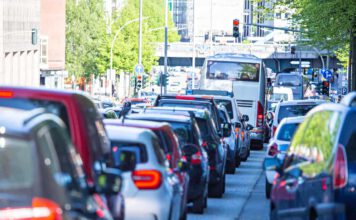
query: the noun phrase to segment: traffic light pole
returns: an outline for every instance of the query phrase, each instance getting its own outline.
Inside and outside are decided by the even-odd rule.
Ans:
[[[168,38],[168,0],[165,0],[165,26],[164,30],[165,34],[164,54],[164,74],[168,74]],[[162,95],[163,91],[163,76],[161,71],[160,76],[160,95]],[[164,91],[165,89],[164,93],[167,93],[167,86],[165,86]]]

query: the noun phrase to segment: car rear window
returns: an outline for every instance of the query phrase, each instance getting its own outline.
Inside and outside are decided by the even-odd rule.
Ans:
[[[159,106],[168,107],[184,107],[191,108],[202,109],[206,109],[210,110],[209,105],[204,105],[191,103],[175,102],[177,103],[173,102],[161,102],[160,101]]]
[[[280,86],[301,86],[302,82],[301,83],[300,77],[299,77],[295,75],[281,75],[277,76],[277,84]]]
[[[29,189],[33,186],[35,177],[34,173],[34,169],[36,166],[35,161],[33,158],[33,148],[30,142],[24,140],[7,137],[0,137],[0,191],[16,190],[23,189]]]
[[[232,104],[230,100],[227,100],[215,99],[215,101],[218,105],[222,104],[220,105],[224,105],[229,115],[229,116],[232,120],[233,117],[234,119],[233,110]]]
[[[299,125],[299,123],[295,123],[291,124],[285,124],[281,127],[277,137],[277,140],[286,141],[291,141],[292,137],[293,137],[295,132]]]
[[[111,145],[114,159],[114,164],[115,166],[119,166],[120,164],[120,156],[122,151],[129,151],[134,153],[136,157],[136,162],[139,163],[144,163],[148,162],[148,157],[146,149],[146,146],[140,143],[128,143],[122,142],[112,141]]]
[[[283,119],[289,117],[305,116],[310,110],[316,106],[317,105],[287,105],[283,106],[280,106],[278,114],[278,123]]]
[[[190,124],[188,123],[173,122],[169,122],[171,125],[173,129],[173,130],[177,136],[180,144],[183,145],[187,143],[193,143],[192,134],[192,129]]]
[[[209,131],[207,121],[206,119],[198,118],[196,118],[197,123],[201,134],[201,136],[204,140],[205,139],[209,136]]]
[[[341,131],[340,138],[340,143],[344,145],[346,148],[346,153],[348,161],[351,162],[356,163],[356,123],[355,125],[356,117],[356,112],[349,113],[345,120],[343,126],[343,130]]]

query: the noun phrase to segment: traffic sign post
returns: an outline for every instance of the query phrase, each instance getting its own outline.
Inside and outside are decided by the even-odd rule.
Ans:
[[[136,74],[140,74],[144,73],[144,69],[143,65],[139,64],[137,64],[134,69],[134,70]]]

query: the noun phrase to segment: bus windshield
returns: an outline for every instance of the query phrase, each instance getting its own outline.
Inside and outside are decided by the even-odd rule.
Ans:
[[[237,62],[217,61],[209,60],[207,63],[207,72],[206,79],[219,80],[242,81],[244,81],[259,82],[259,80],[260,64],[256,63],[241,63]]]

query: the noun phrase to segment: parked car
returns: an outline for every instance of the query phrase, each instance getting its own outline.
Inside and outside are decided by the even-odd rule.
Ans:
[[[310,112],[295,134],[285,158],[282,162],[275,158],[271,158],[265,161],[265,167],[269,167],[274,166],[279,174],[272,189],[271,196],[271,218],[276,219],[288,215],[288,218],[297,217],[307,219],[354,219],[356,215],[356,195],[354,190],[356,183],[356,174],[355,170],[356,164],[355,156],[356,128],[355,124],[356,118],[356,93],[352,92],[343,99],[342,104],[325,104],[317,107]]]
[[[272,137],[274,136],[279,123],[285,118],[287,117],[291,117],[304,116],[312,109],[317,106],[323,103],[325,103],[325,101],[321,100],[297,100],[293,101],[282,101],[277,104],[274,114],[272,126]]]
[[[110,108],[105,108],[107,109],[98,109],[99,113],[101,114],[104,119],[119,119],[119,118],[114,110]]]
[[[113,218],[105,203],[105,199],[101,195],[117,195],[120,191],[122,181],[119,173],[112,173],[102,170],[95,181],[97,187],[93,188],[87,185],[80,157],[72,145],[64,123],[55,115],[46,113],[43,109],[36,109],[28,111],[4,107],[0,107],[0,183],[0,219],[64,219],[68,220],[83,219],[105,219],[109,220]],[[98,182],[98,178],[105,178],[107,182]],[[124,219],[123,212],[120,219]]]
[[[168,162],[163,151],[160,147],[158,139],[154,133],[147,129],[136,128],[114,125],[106,125],[115,161],[119,160],[122,151],[130,151],[135,153],[136,163],[136,171],[124,173],[123,176],[124,180],[122,192],[125,198],[126,212],[126,219],[162,219],[176,220],[180,219],[181,207],[180,205],[183,199],[181,195],[182,187],[177,176],[174,172],[169,172],[168,167]]]
[[[188,165],[184,159],[179,145],[177,136],[174,133],[171,127],[168,123],[158,122],[152,122],[136,120],[124,119],[126,120],[104,120],[105,125],[116,125],[130,127],[141,128],[148,129],[155,133],[158,139],[160,148],[164,153],[169,163],[170,171],[175,173],[178,177],[182,188],[181,195],[182,199],[181,210],[181,219],[186,219],[187,211],[187,204],[188,194],[189,180],[188,169],[186,168]]]
[[[71,141],[82,159],[86,178],[90,185],[94,188],[94,179],[97,178],[97,172],[94,168],[94,165],[98,164],[102,167],[112,164],[111,157],[110,143],[106,133],[106,131],[102,122],[102,118],[98,112],[97,108],[90,98],[83,93],[78,91],[54,90],[42,88],[16,87],[7,86],[0,86],[0,106],[29,110],[41,107],[47,111],[56,115],[62,119],[68,129],[68,131]],[[114,217],[119,219],[122,212],[119,207],[125,208],[119,204],[123,204],[123,198],[119,199],[111,200],[117,203],[109,206],[115,207]]]
[[[116,107],[116,104],[110,101],[103,101],[95,99],[93,101],[98,109],[104,109],[109,108]]]
[[[271,139],[267,149],[266,158],[273,157],[277,157],[282,160],[283,159],[285,154],[288,149],[295,132],[300,124],[304,121],[304,117],[302,116],[300,117],[296,117],[284,118],[280,123],[276,131],[275,137]],[[268,197],[269,199],[273,181],[276,174],[276,172],[272,170],[266,170],[266,175],[265,194],[267,199]]]
[[[196,117],[191,117],[179,115],[175,115],[153,114],[148,113],[146,114],[142,114],[132,115],[128,118],[134,119],[156,121],[164,121],[170,123],[178,137],[182,146],[186,143],[192,143],[196,145],[201,144],[206,150],[208,154],[210,170],[209,181],[209,195],[213,197],[222,197],[225,191],[225,176],[226,154],[226,150],[215,128],[214,123],[211,117],[207,117],[204,119],[200,120]],[[187,131],[186,127],[188,127],[191,132]],[[201,128],[205,129],[200,131],[200,127]]]

